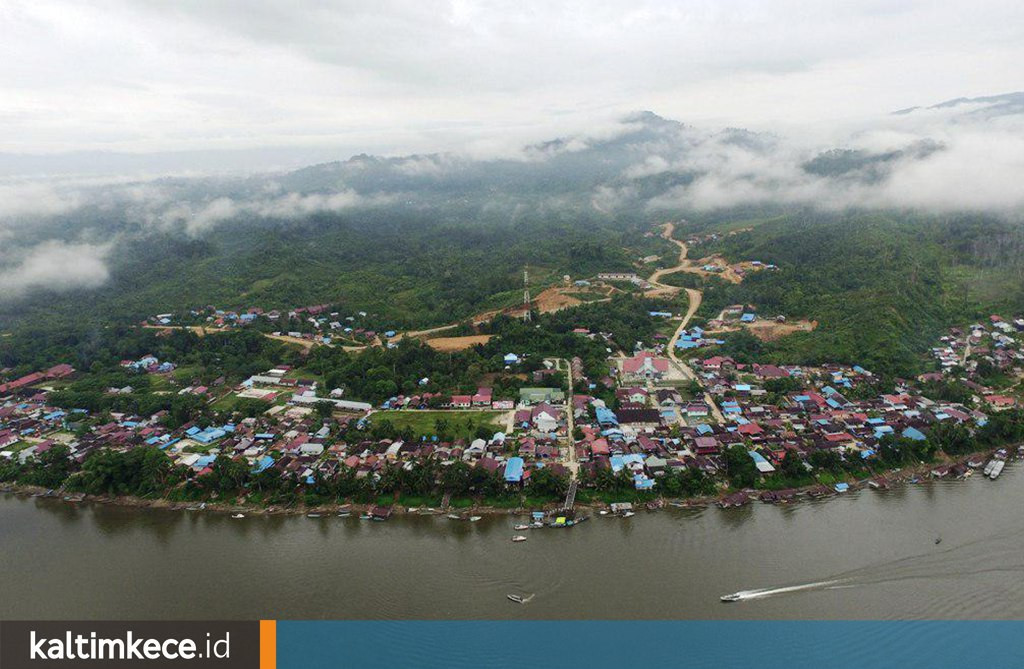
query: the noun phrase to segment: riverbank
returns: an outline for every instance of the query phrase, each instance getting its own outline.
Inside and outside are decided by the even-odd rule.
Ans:
[[[463,516],[502,515],[524,515],[535,511],[556,512],[563,508],[556,502],[533,506],[503,507],[481,504],[474,500],[459,499],[454,507],[409,506],[396,503],[385,505],[370,503],[335,503],[311,506],[303,504],[284,506],[208,501],[174,501],[164,498],[143,498],[131,496],[91,495],[11,483],[0,486],[0,491],[24,497],[42,497],[62,500],[70,504],[91,503],[137,508],[253,515],[287,515],[300,516],[309,514],[332,515],[348,512],[361,515],[386,506],[389,514],[440,515],[454,513]],[[757,488],[724,491],[722,495],[684,498],[654,497],[638,501],[626,494],[621,495],[623,501],[632,501],[635,507],[653,511],[665,507],[702,509],[716,504],[723,507],[740,506],[755,501],[777,504],[791,504],[810,498],[821,499],[871,487],[883,488],[933,477],[933,472],[946,468],[947,474],[958,466],[974,471],[967,463],[988,461],[999,449],[993,449],[955,458],[943,458],[932,463],[921,463],[861,479],[844,479],[846,489],[841,492],[820,482],[785,490],[772,490]],[[576,502],[574,509],[595,511],[607,508],[608,504],[601,502]],[[1005,447],[1008,460],[1020,455],[1022,444]]]
[[[829,499],[787,505],[752,504],[740,509],[673,509],[626,518],[596,514],[578,531],[514,531],[518,517],[496,514],[475,522],[450,521],[443,515],[406,514],[381,523],[326,515],[314,521],[299,515],[261,515],[235,521],[225,513],[189,513],[0,495],[3,530],[0,558],[5,566],[5,585],[0,610],[9,619],[187,619],[200,599],[207,615],[221,619],[306,618],[357,619],[697,619],[872,618],[880,610],[899,618],[1015,618],[1024,615],[1024,583],[1016,578],[1024,551],[1024,467],[1018,459],[994,483],[977,474],[964,481],[923,479],[919,485],[897,485],[886,491],[859,491]],[[725,605],[718,599],[724,594],[756,589],[773,589],[839,579],[842,587],[791,592]],[[508,602],[507,593],[537,594],[527,606]],[[514,534],[526,534],[527,542],[511,543]]]

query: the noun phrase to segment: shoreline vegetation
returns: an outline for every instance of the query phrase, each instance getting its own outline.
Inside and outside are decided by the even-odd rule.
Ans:
[[[141,497],[130,495],[91,494],[9,482],[0,485],[0,493],[18,496],[57,499],[70,504],[89,503],[131,508],[176,511],[199,511],[224,514],[275,515],[303,516],[308,514],[333,515],[345,512],[368,514],[375,508],[386,507],[389,515],[440,515],[457,513],[462,516],[477,515],[523,515],[542,510],[546,515],[567,511],[556,501],[526,505],[508,506],[491,505],[474,498],[452,498],[449,506],[423,504],[416,506],[405,504],[400,496],[389,505],[372,502],[338,502],[310,505],[301,502],[285,505],[208,501],[184,501],[161,497]],[[686,509],[700,509],[717,506],[727,510],[756,501],[769,504],[787,505],[812,499],[822,499],[873,487],[885,489],[897,484],[915,484],[922,480],[947,478],[952,468],[959,466],[967,472],[954,478],[963,480],[972,475],[975,468],[967,463],[988,461],[1001,452],[1007,452],[1007,459],[1020,454],[1024,447],[1022,443],[995,449],[989,449],[955,457],[941,457],[930,463],[923,462],[891,470],[886,473],[862,478],[849,477],[843,481],[849,488],[843,492],[819,482],[781,491],[759,488],[728,489],[716,496],[699,496],[675,498],[656,495],[638,495],[630,499],[628,494],[619,495],[620,500],[652,512],[668,506]],[[615,503],[592,499],[575,503],[574,509],[597,511]],[[764,493],[784,492],[789,494],[765,498]],[[947,472],[938,477],[933,473],[943,467]],[[736,495],[745,495],[740,503],[735,503]],[[429,502],[431,498],[418,498]]]

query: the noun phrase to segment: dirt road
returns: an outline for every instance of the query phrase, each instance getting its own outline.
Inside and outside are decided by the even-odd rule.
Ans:
[[[678,356],[676,352],[678,340],[700,306],[702,301],[702,292],[696,289],[687,288],[688,303],[688,309],[668,344],[668,355],[672,362],[682,373],[684,377],[700,382],[699,378],[685,361]],[[658,270],[647,281],[659,289],[672,289],[674,294],[678,292],[678,288],[661,284],[659,279],[668,274],[679,272],[703,273],[693,266],[693,262],[687,258],[688,250],[686,244],[672,237],[674,230],[674,223],[665,223],[662,227],[662,237],[676,244],[680,250],[679,262],[675,267]],[[704,392],[704,399],[716,420],[721,423],[725,422],[724,416],[710,394]]]

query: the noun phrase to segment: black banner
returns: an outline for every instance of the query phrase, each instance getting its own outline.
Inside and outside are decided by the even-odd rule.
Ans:
[[[259,623],[254,621],[217,622],[87,621],[2,621],[0,625],[0,669],[53,669],[87,667],[116,669],[134,667],[208,669],[257,669],[259,665],[260,634]]]

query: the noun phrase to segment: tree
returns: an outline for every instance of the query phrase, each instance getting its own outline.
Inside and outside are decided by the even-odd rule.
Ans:
[[[950,455],[959,455],[974,452],[979,448],[972,432],[964,425],[948,421],[939,423],[933,426],[928,435],[928,440],[933,442],[935,446]]]
[[[534,469],[531,474],[529,481],[529,487],[531,492],[539,496],[558,498],[564,497],[568,489],[569,483],[568,478],[564,475],[556,474],[550,467],[545,467],[540,469]]]
[[[65,445],[61,444],[52,447],[38,456],[29,465],[27,469],[20,478],[21,481],[30,485],[36,485],[48,488],[54,488],[63,483],[68,476],[71,470],[70,449]]]
[[[331,417],[336,406],[331,402],[326,400],[322,400],[315,403],[313,408],[315,413],[321,420],[325,420]]]
[[[733,486],[738,488],[753,487],[756,483],[758,476],[758,472],[753,460],[744,446],[736,444],[728,448],[724,454],[727,474]]]
[[[210,468],[211,472],[199,478],[200,485],[208,491],[228,494],[237,492],[242,489],[249,479],[249,469],[245,462],[235,460],[222,454],[217,456]]]
[[[785,455],[780,465],[780,473],[787,479],[792,482],[797,482],[808,478],[808,473],[805,467],[802,459],[795,450],[789,450]]]
[[[449,492],[453,495],[457,496],[461,496],[465,495],[469,492],[471,483],[471,468],[464,462],[459,460],[443,468],[441,476],[441,485],[444,491]]]

